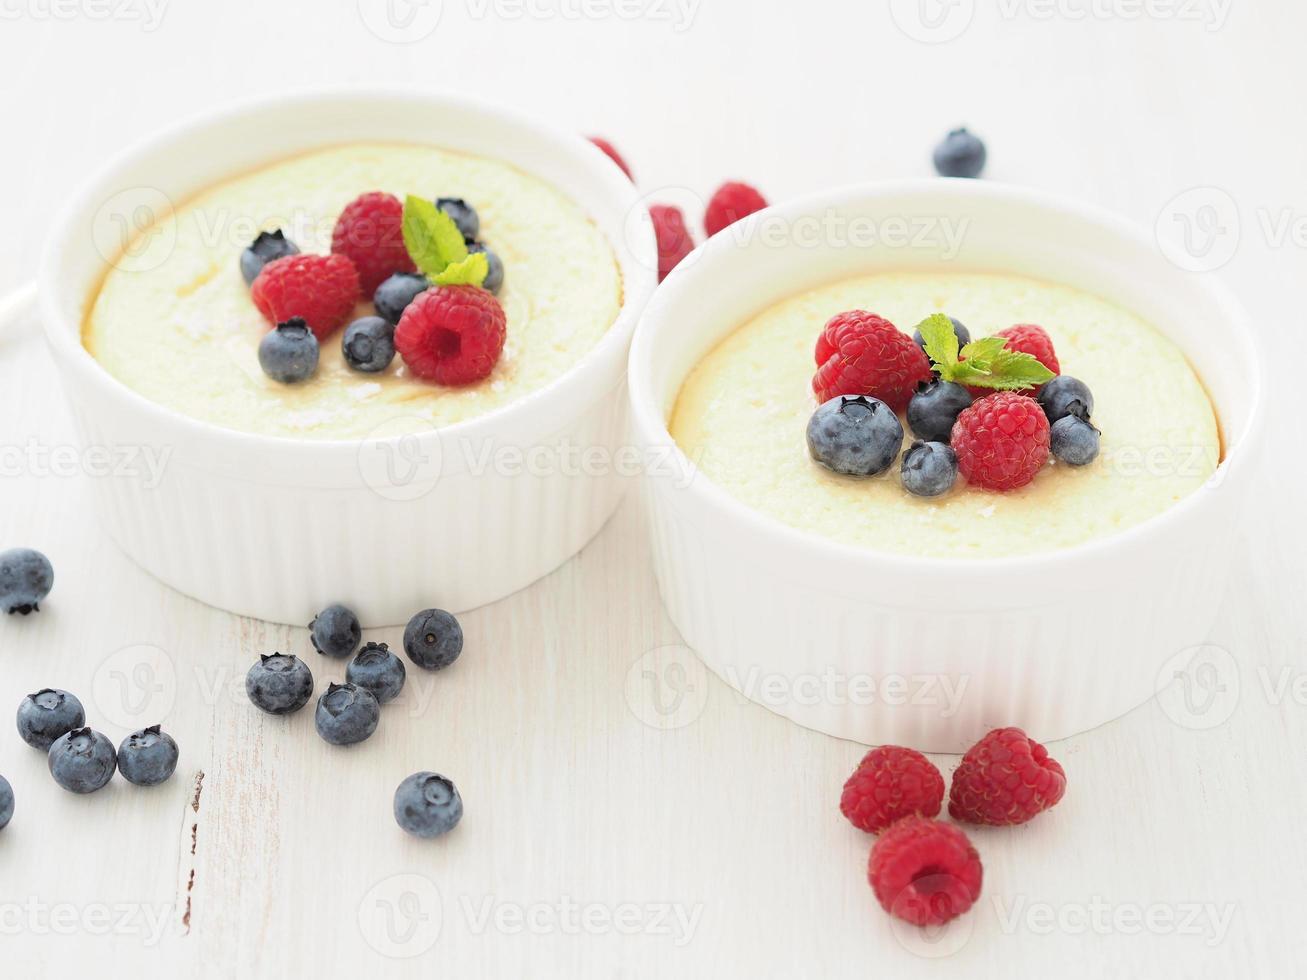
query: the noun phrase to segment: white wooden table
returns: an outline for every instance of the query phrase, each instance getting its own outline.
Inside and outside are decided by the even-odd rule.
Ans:
[[[864,882],[869,840],[838,816],[838,791],[863,749],[797,728],[738,697],[685,656],[662,657],[650,676],[645,653],[679,641],[658,600],[636,511],[628,505],[580,556],[529,590],[464,617],[467,652],[445,675],[416,676],[371,741],[344,752],[320,742],[308,711],[284,721],[260,715],[243,698],[242,674],[261,652],[309,653],[307,632],[231,617],[164,588],[117,553],[89,509],[93,466],[78,454],[47,355],[31,328],[0,339],[0,546],[37,545],[55,561],[58,586],[40,616],[0,621],[0,708],[47,684],[79,693],[94,725],[116,739],[160,720],[182,744],[181,770],[168,786],[143,792],[120,781],[86,799],[54,786],[41,755],[0,732],[0,769],[17,789],[18,815],[0,837],[0,976],[150,975],[345,976],[381,969],[409,975],[584,977],[745,976],[1291,976],[1307,954],[1307,839],[1300,830],[1307,741],[1307,638],[1300,613],[1305,571],[1300,459],[1286,459],[1249,514],[1246,548],[1212,642],[1221,648],[1190,701],[1153,702],[1102,729],[1054,746],[1071,786],[1059,808],[1025,828],[974,832],[986,868],[985,893],[973,914],[939,936],[894,929]],[[1301,121],[1303,8],[1264,0],[1000,2],[996,4],[657,2],[446,0],[432,32],[405,45],[380,40],[382,2],[301,5],[125,3],[116,11],[162,18],[101,17],[116,7],[14,0],[0,6],[0,99],[7,138],[0,160],[0,288],[30,279],[50,213],[103,155],[195,108],[300,84],[384,80],[476,90],[575,129],[609,134],[629,156],[644,188],[687,187],[706,195],[722,177],[751,178],[777,199],[844,182],[927,173],[929,146],[947,128],[965,121],[990,141],[992,177],[1076,194],[1167,230],[1189,221],[1211,237],[1195,251],[1239,289],[1288,369],[1273,393],[1280,453],[1302,453],[1299,390],[1307,197],[1300,182],[1307,146]],[[468,816],[449,839],[423,843],[400,834],[389,813],[394,785],[417,768],[436,768],[458,781]],[[425,32],[438,5],[413,8],[408,38]],[[309,654],[320,685],[344,671]],[[398,645],[398,630],[370,636]]]

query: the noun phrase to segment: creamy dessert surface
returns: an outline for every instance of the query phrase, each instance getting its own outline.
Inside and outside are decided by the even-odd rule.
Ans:
[[[670,419],[670,433],[706,477],[746,504],[790,526],[844,543],[894,553],[942,557],[1003,557],[1065,548],[1119,531],[1156,515],[1202,487],[1217,467],[1221,453],[1217,421],[1207,393],[1180,350],[1149,324],[1112,303],[1073,288],[1010,275],[918,272],[869,275],[816,288],[777,304],[736,329],[694,368],[683,384]],[[1062,371],[1087,383],[1095,398],[1093,421],[1102,431],[1099,459],[1079,469],[1051,460],[1028,487],[1005,494],[968,487],[962,479],[946,496],[928,499],[911,496],[900,485],[897,460],[887,473],[866,480],[837,475],[810,460],[804,432],[816,404],[811,388],[815,342],[825,322],[835,313],[858,308],[882,314],[907,333],[928,314],[942,311],[960,319],[977,339],[1018,323],[1040,323],[1053,339]],[[905,446],[912,437],[905,423]]]
[[[442,426],[472,418],[505,405],[558,379],[594,347],[618,316],[622,301],[621,273],[606,238],[571,200],[545,182],[501,162],[418,145],[364,144],[329,148],[279,162],[208,189],[144,231],[107,275],[87,314],[82,335],[86,348],[108,372],[147,398],[191,417],[251,433],[314,439],[359,439],[399,418]],[[332,227],[346,203],[372,189],[428,197],[463,197],[480,213],[481,239],[503,259],[507,274],[499,297],[507,315],[507,343],[501,360],[487,380],[464,388],[445,388],[409,375],[398,355],[386,371],[372,375],[351,370],[342,358],[340,330],[323,343],[317,376],[292,386],[270,380],[259,367],[257,345],[269,326],[256,309],[238,267],[239,255],[259,231],[279,227],[305,252],[329,253]],[[368,296],[357,315],[374,313]]]

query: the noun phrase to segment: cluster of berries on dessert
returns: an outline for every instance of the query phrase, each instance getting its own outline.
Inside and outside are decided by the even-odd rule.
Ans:
[[[425,199],[411,196],[402,202],[392,194],[372,190],[346,205],[333,228],[331,255],[306,255],[279,230],[261,233],[240,256],[241,273],[250,285],[252,300],[273,328],[259,344],[259,363],[268,378],[291,385],[309,379],[317,372],[321,344],[343,326],[342,355],[348,367],[367,374],[385,371],[398,353],[414,376],[446,385],[467,385],[488,377],[503,352],[507,320],[497,298],[505,276],[503,260],[481,240],[478,211],[462,198]],[[376,314],[353,319],[361,299],[371,297]]]
[[[945,781],[939,770],[922,753],[902,746],[881,746],[868,751],[844,785],[840,800],[841,813],[858,829],[878,835],[868,861],[868,880],[880,905],[891,915],[918,926],[941,926],[966,912],[980,896],[983,870],[978,853],[962,829],[937,819],[945,800]],[[1045,748],[1016,727],[991,730],[967,752],[952,776],[948,796],[948,815],[957,822],[1004,827],[1024,823],[1061,801],[1066,789],[1066,774]]]
[[[828,321],[817,340],[812,388],[819,403],[806,428],[810,456],[818,463],[842,475],[869,477],[886,472],[898,457],[902,487],[914,496],[937,497],[950,491],[960,475],[972,486],[991,491],[1012,491],[1030,483],[1052,456],[1066,465],[1084,466],[1098,456],[1099,431],[1089,422],[1094,400],[1086,384],[1062,373],[1050,335],[1039,325],[1022,324],[973,341],[967,328],[957,319],[938,313],[925,318],[910,337],[885,318],[856,309],[837,314]],[[898,415],[902,413],[914,441],[900,454],[905,431]]]

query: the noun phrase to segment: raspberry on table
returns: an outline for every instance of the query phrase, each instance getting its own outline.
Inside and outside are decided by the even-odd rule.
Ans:
[[[1012,825],[1024,823],[1061,800],[1066,790],[1066,775],[1061,765],[1049,756],[1045,747],[1031,739],[1019,728],[1009,727],[991,731],[969,749],[953,774],[950,790],[949,813],[956,820],[985,825]]]
[[[734,223],[768,206],[768,202],[762,194],[750,185],[740,182],[727,182],[717,189],[709,201],[705,213],[705,229],[710,237]]]
[[[415,271],[415,266],[406,248],[402,233],[403,204],[396,196],[379,191],[362,194],[343,209],[333,229],[331,252],[349,257],[357,269],[361,290],[365,296],[371,296],[382,282],[395,273],[410,273]]]
[[[912,815],[931,817],[939,815],[944,795],[944,781],[939,771],[924,755],[912,749],[898,746],[879,746],[868,751],[843,787],[840,803],[841,812],[858,829],[873,833],[879,833],[901,818]]]
[[[628,179],[635,181],[631,169],[612,143],[603,137],[592,136],[588,139],[602,151],[624,172]]]
[[[867,876],[879,903],[891,915],[918,926],[941,925],[965,913],[979,897],[982,885],[983,869],[977,852],[962,829],[926,817],[909,816],[893,824],[878,838],[871,851]]]
[[[968,482],[984,489],[1003,491],[1014,490],[1029,484],[1048,460],[1050,447],[1050,427],[1043,410],[1035,399],[1004,390],[982,398],[960,413],[952,431],[951,444],[957,456],[959,469]]]
[[[432,288],[418,295],[405,310],[395,330],[394,345],[407,366],[417,376],[444,385],[466,385],[482,380],[490,374],[501,356],[506,338],[506,317],[502,306],[492,294],[476,286],[460,285]]]
[[[251,297],[257,308],[274,326],[298,318],[304,320],[320,342],[351,320],[360,296],[359,276],[352,261],[346,256],[335,254],[328,256],[301,254],[279,258],[264,266],[252,284]]]
[[[671,205],[656,205],[651,205],[649,209],[657,240],[658,256],[658,272],[659,282],[663,281],[676,265],[692,252],[695,247],[693,237],[686,225],[684,217],[680,209]]]
[[[855,310],[837,314],[828,321],[817,341],[815,355],[818,369],[811,383],[818,402],[823,403],[839,395],[868,395],[883,401],[897,413],[904,411],[919,385],[931,377],[930,361],[922,350],[909,337],[884,318],[865,311]]]

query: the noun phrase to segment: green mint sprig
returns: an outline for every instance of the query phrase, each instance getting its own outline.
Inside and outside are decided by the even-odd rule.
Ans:
[[[950,318],[943,314],[932,314],[917,326],[923,338],[925,351],[942,380],[971,386],[1001,390],[1019,390],[1036,387],[1056,376],[1032,355],[1007,349],[1005,339],[1001,337],[980,338],[959,349],[959,343]]]
[[[437,286],[467,285],[482,286],[489,272],[489,263],[484,253],[469,253],[461,232],[454,221],[431,201],[414,195],[408,195],[403,208],[401,231],[406,248],[416,267]]]

